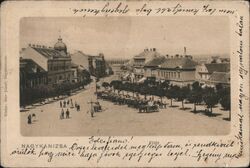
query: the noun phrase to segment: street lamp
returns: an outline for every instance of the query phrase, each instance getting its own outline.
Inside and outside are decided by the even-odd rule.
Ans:
[[[95,79],[95,84],[96,90],[95,88],[96,95],[96,99],[98,99],[97,90],[98,90],[97,85],[98,80],[99,82],[99,78],[97,76]]]

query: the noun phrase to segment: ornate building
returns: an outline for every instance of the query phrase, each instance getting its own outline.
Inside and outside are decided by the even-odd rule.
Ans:
[[[72,82],[73,73],[74,73],[71,68],[71,58],[69,54],[67,52],[67,47],[64,42],[63,42],[61,37],[59,37],[57,42],[54,46],[54,47],[55,48],[38,45],[31,45],[30,43],[29,47],[28,47],[21,51],[21,57],[25,59],[31,59],[42,68],[47,72],[48,78],[48,84],[50,85],[57,84],[68,81],[68,82]]]

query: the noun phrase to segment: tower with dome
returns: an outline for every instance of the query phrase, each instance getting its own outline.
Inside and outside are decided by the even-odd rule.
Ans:
[[[63,41],[60,35],[58,39],[59,40],[55,43],[54,48],[55,50],[59,51],[62,55],[66,55],[67,57],[67,47],[65,43]]]

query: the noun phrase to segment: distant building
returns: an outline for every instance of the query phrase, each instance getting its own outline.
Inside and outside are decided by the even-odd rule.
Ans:
[[[230,72],[213,72],[210,76],[208,80],[207,82],[206,80],[206,85],[212,86],[216,86],[218,84],[222,84],[222,85],[227,87],[230,86]]]
[[[101,53],[100,52],[99,56],[89,56],[88,61],[89,59],[89,68],[90,74],[91,74],[96,77],[99,78],[106,76],[106,63],[104,57],[105,56]]]
[[[203,84],[207,83],[210,78],[211,75],[215,72],[221,72],[226,73],[230,72],[230,63],[211,63],[207,64],[201,64],[196,66],[196,72],[195,77],[196,75],[196,80]]]
[[[51,85],[61,83],[67,81],[72,82],[72,79],[73,73],[71,69],[71,58],[69,54],[67,52],[67,47],[63,42],[61,37],[59,37],[57,42],[54,46],[54,47],[55,48],[38,45],[30,45],[26,48],[21,51],[21,57],[25,59],[31,59],[42,68],[47,72],[48,78],[48,84]]]
[[[152,60],[154,58],[162,56],[156,51],[156,48],[151,48],[149,49],[144,49],[144,51],[137,55],[133,57],[132,61],[129,63],[131,63],[133,67],[133,71],[135,75],[135,80],[141,80],[139,79],[143,78],[145,71],[144,73],[144,68],[145,64]]]
[[[184,86],[188,84],[192,84],[195,80],[195,68],[197,64],[198,63],[193,60],[192,61],[192,56],[187,56],[189,55],[184,56],[180,55],[176,55],[174,56],[168,57],[163,63],[159,65],[158,72],[156,76],[157,79],[162,80],[169,80],[171,84],[175,85]]]
[[[106,76],[109,73],[110,69],[109,70],[106,62],[104,58],[104,56],[101,52],[99,55],[95,56],[84,54],[83,52],[79,51],[78,51],[71,55],[72,61],[75,64],[80,65],[88,70],[92,76],[95,76],[99,78]]]
[[[107,63],[112,66],[113,65],[123,65],[129,62],[129,59],[110,59],[105,61],[107,62]]]
[[[72,63],[71,66],[71,68],[73,72],[73,77],[72,81],[76,83],[78,82],[82,83],[83,82],[88,83],[90,80],[90,74],[83,66]]]
[[[144,65],[144,77],[157,77],[157,78],[159,77],[158,74],[159,67],[162,63],[166,61],[166,57],[162,56],[160,56],[155,58],[154,58]]]

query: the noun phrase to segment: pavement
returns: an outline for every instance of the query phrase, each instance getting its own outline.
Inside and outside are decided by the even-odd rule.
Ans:
[[[195,113],[191,112],[193,108],[193,104],[185,104],[186,110],[181,110],[181,102],[173,102],[174,107],[167,106],[166,110],[161,108],[159,112],[145,113],[139,113],[138,110],[128,107],[125,105],[115,105],[111,102],[100,100],[99,101],[104,111],[95,113],[92,119],[90,112],[90,101],[96,101],[96,96],[94,95],[95,89],[95,83],[91,83],[90,85],[86,86],[84,90],[80,90],[69,97],[65,98],[66,100],[71,99],[79,104],[80,104],[81,109],[78,113],[75,108],[66,107],[64,110],[68,108],[70,112],[70,119],[60,119],[61,110],[59,101],[55,101],[51,103],[40,106],[36,106],[26,111],[20,112],[21,118],[21,134],[24,136],[88,136],[92,135],[99,136],[107,136],[111,135],[118,136],[128,136],[132,135],[137,136],[151,136],[192,135],[224,135],[230,133],[230,121],[225,120],[230,112],[221,110],[219,106],[213,109],[215,116],[210,117],[201,113]],[[29,114],[34,114],[37,116],[33,120],[32,124],[27,124],[27,118]],[[110,81],[116,77],[112,76],[100,80],[102,81]],[[205,109],[204,105],[197,106],[197,111]],[[170,100],[166,99],[164,100],[170,105]]]

